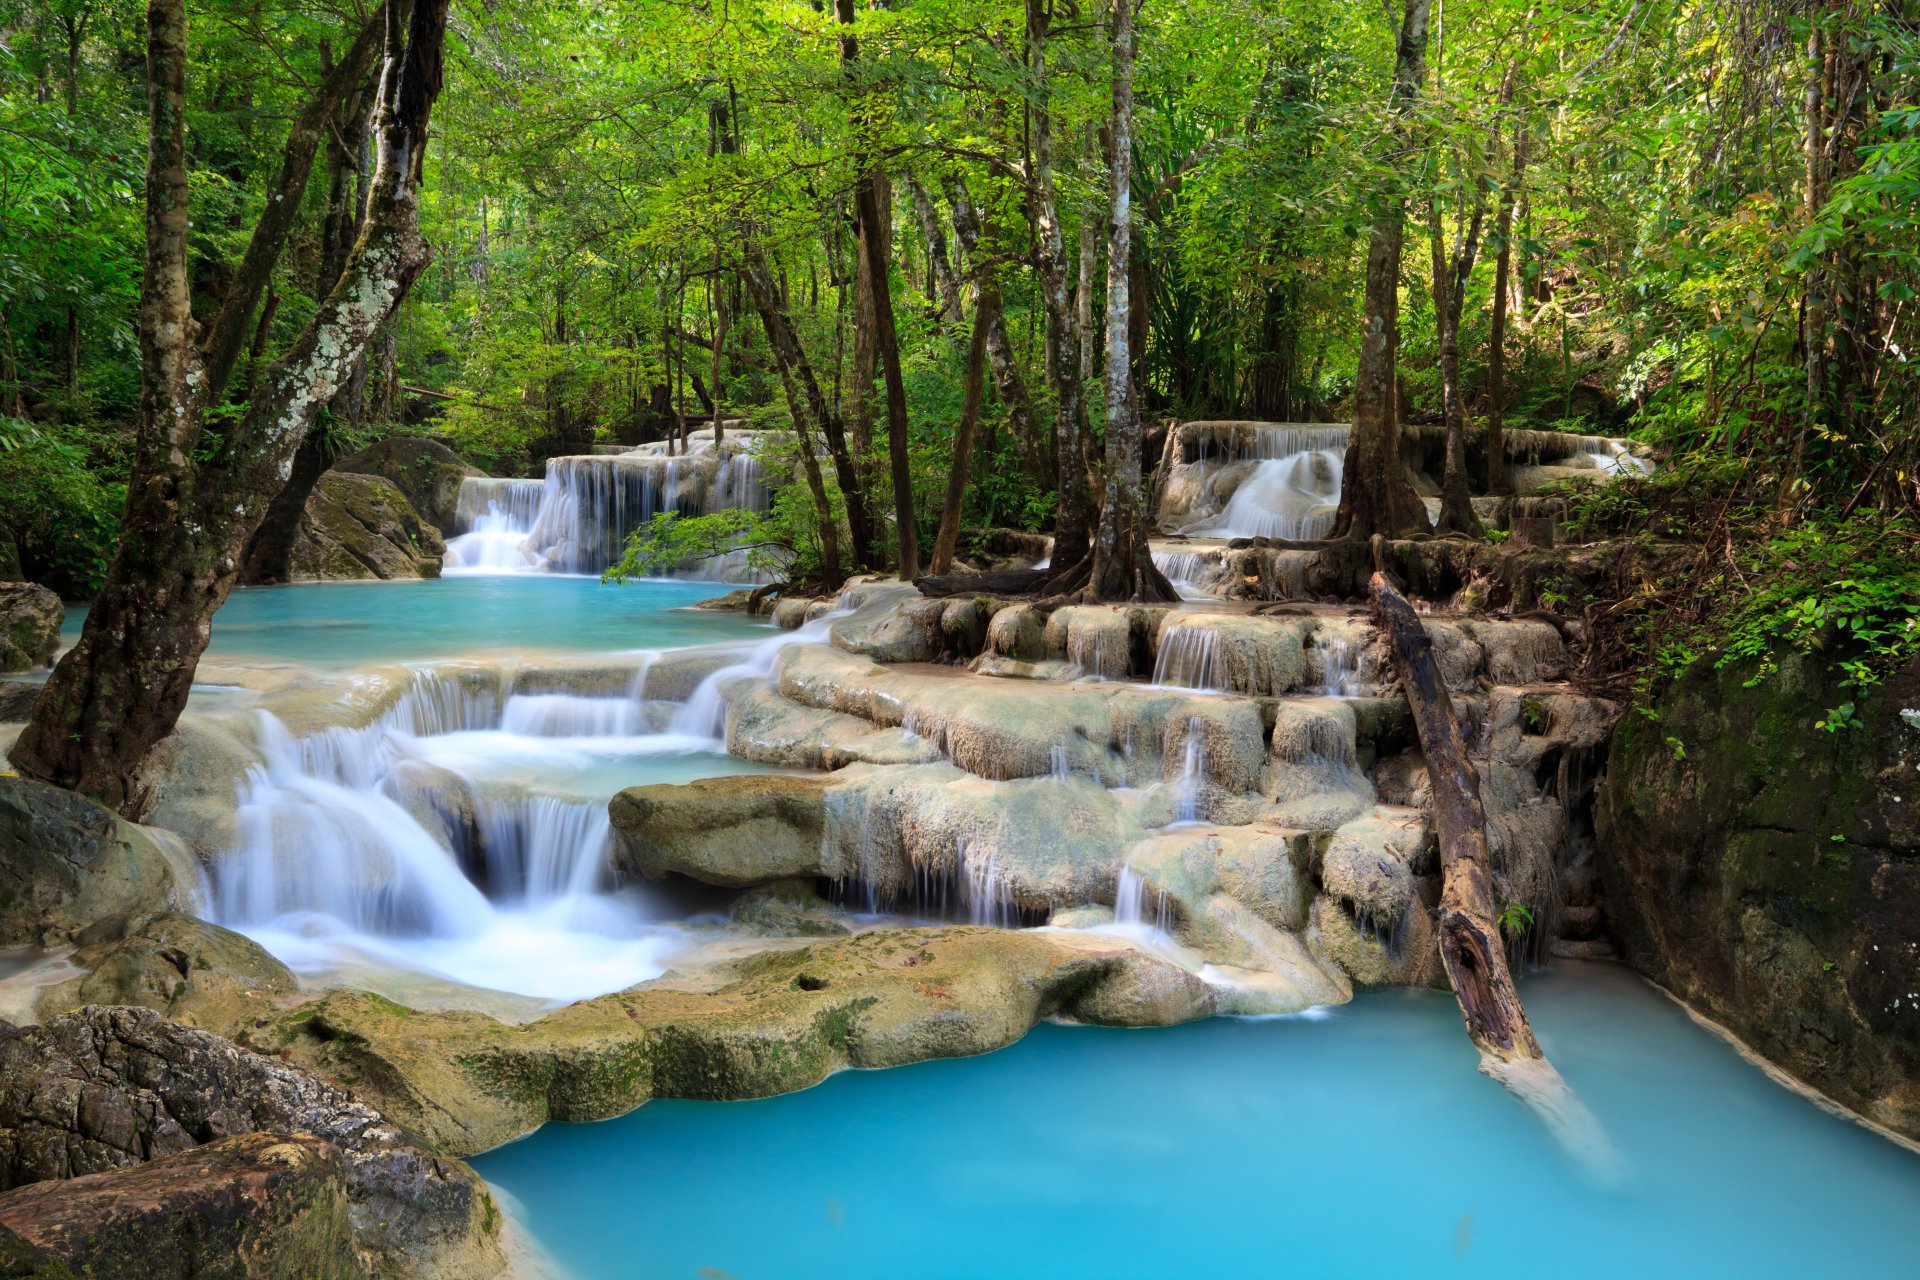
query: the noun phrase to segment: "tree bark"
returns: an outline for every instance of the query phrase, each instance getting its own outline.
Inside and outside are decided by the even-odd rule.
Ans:
[[[1034,234],[1035,261],[1049,333],[1048,370],[1056,398],[1055,450],[1058,479],[1058,500],[1053,567],[1065,570],[1089,557],[1091,516],[1081,441],[1084,400],[1077,334],[1054,175],[1051,110],[1051,84],[1046,45],[1050,17],[1046,0],[1026,0],[1028,58],[1034,101],[1031,109],[1032,167],[1029,202]]]
[[[1438,191],[1428,193],[1428,224],[1445,430],[1445,453],[1442,490],[1442,507],[1436,532],[1480,538],[1484,532],[1472,505],[1465,453],[1465,420],[1458,341],[1460,282],[1446,254]]]
[[[1487,387],[1487,417],[1484,435],[1487,492],[1505,495],[1513,490],[1506,471],[1503,418],[1505,389],[1505,344],[1510,302],[1512,250],[1515,210],[1524,181],[1528,160],[1530,135],[1524,101],[1514,115],[1511,178],[1502,188],[1496,216],[1496,258],[1494,292],[1488,344]]]
[[[1469,1035],[1486,1060],[1501,1064],[1544,1057],[1527,1019],[1506,962],[1487,849],[1486,826],[1477,773],[1464,750],[1451,702],[1432,655],[1431,640],[1417,614],[1378,571],[1370,581],[1375,624],[1385,633],[1411,710],[1427,768],[1443,878],[1438,924],[1440,955],[1457,997]]]
[[[963,317],[963,305],[960,285],[937,209],[929,193],[916,174],[909,172],[905,179],[927,249],[939,319],[942,325],[959,324]]]
[[[872,328],[886,395],[888,452],[894,502],[900,578],[904,581],[920,576],[920,552],[911,485],[907,409],[891,290],[890,218],[879,197],[877,176],[866,153],[870,151],[863,138],[861,171],[853,189],[858,212],[865,289],[871,308]],[[859,57],[858,38],[849,33],[839,37],[842,66],[850,70]],[[855,20],[853,0],[834,0],[837,21],[850,28]],[[856,105],[854,127],[857,134],[865,133],[864,111]]]
[[[949,184],[949,197],[957,237],[971,267],[977,293],[983,298],[990,292],[995,299],[994,321],[987,335],[987,349],[997,395],[1023,468],[1036,485],[1047,487],[1056,483],[1057,474],[1050,434],[1039,427],[1019,360],[1006,327],[998,263],[995,254],[998,226],[976,208],[963,181],[956,176]]]
[[[1105,370],[1106,486],[1090,582],[1094,599],[1155,601],[1177,600],[1177,594],[1151,561],[1144,499],[1141,430],[1133,389],[1132,326],[1130,322],[1132,258],[1131,156],[1133,135],[1134,0],[1114,0],[1112,40],[1111,185],[1110,189]]]
[[[1344,481],[1336,528],[1350,539],[1431,529],[1425,510],[1400,460],[1397,380],[1398,294],[1405,215],[1403,192],[1396,188],[1380,196],[1381,207],[1370,233],[1365,279],[1364,326],[1355,382],[1352,432],[1343,471]],[[1425,51],[1432,0],[1407,0],[1397,46],[1396,67],[1390,103],[1390,137],[1406,152],[1411,118],[1425,78]]]
[[[213,439],[204,432],[207,365],[192,345],[187,280],[188,191],[184,128],[186,29],[184,0],[151,0],[148,12],[149,140],[145,264],[138,321],[143,379],[134,458],[118,548],[77,643],[54,670],[10,756],[20,773],[76,790],[136,818],[149,799],[142,771],[154,746],[176,725],[210,632],[212,616],[236,581],[241,551],[314,420],[431,257],[417,224],[418,187],[430,113],[442,82],[446,0],[416,0],[405,24],[391,6],[383,12],[385,51],[378,105],[379,160],[369,195],[368,222],[347,269],[289,352],[270,369],[239,421]]]
[[[936,576],[950,573],[957,545],[971,461],[984,398],[987,335],[997,321],[1001,303],[998,291],[982,291],[977,302],[964,375],[962,410],[955,432],[948,481],[939,526],[929,566],[929,573]]]
[[[838,525],[819,465],[818,454],[810,424],[830,436],[834,430],[832,413],[784,306],[764,256],[750,232],[744,239],[745,262],[740,273],[755,304],[770,346],[795,428],[797,449],[815,508],[826,586],[836,589],[845,577],[839,550]],[[843,451],[834,453],[836,465],[840,463]],[[847,475],[840,476],[844,496]]]

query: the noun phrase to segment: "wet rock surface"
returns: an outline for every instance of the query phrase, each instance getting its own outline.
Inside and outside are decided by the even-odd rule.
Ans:
[[[380,476],[335,471],[323,475],[308,501],[289,560],[289,573],[294,580],[404,579],[437,577],[444,545],[438,529],[424,521],[395,483]]]
[[[391,436],[355,453],[336,460],[332,472],[379,476],[395,484],[421,518],[443,535],[456,533],[456,514],[462,481],[468,477],[483,477],[486,473],[462,460],[452,449],[437,441],[415,436]]]
[[[1910,1137],[1920,1137],[1920,765],[1920,664],[1911,664],[1860,700],[1857,728],[1830,733],[1814,727],[1838,704],[1855,698],[1814,661],[1783,654],[1778,671],[1749,688],[1750,670],[1694,670],[1658,700],[1659,719],[1629,716],[1613,739],[1597,817],[1608,910],[1629,962],[1802,1080],[1862,1115]]]
[[[298,1163],[337,1181],[355,1252],[375,1276],[484,1276],[498,1271],[497,1213],[481,1182],[461,1164],[420,1151],[380,1115],[347,1091],[308,1072],[139,1008],[94,1006],[31,1027],[0,1023],[0,1188],[40,1187],[0,1198],[0,1221],[63,1258],[59,1246],[24,1228],[12,1208],[78,1199],[96,1183],[73,1189],[71,1180],[166,1160],[209,1144],[254,1135],[253,1152],[293,1134],[312,1135]],[[182,1161],[124,1186],[162,1195],[175,1171],[187,1170],[180,1192],[191,1200],[203,1175],[225,1187],[252,1175],[216,1156],[206,1166]],[[156,1218],[100,1223],[97,1229],[110,1245],[130,1247],[167,1231],[165,1212]],[[298,1222],[276,1218],[257,1223],[244,1219],[229,1224],[234,1230],[299,1235]],[[214,1221],[222,1221],[219,1195],[210,1191]],[[218,1273],[240,1275],[325,1274],[270,1271]]]
[[[59,632],[66,611],[58,595],[44,586],[25,582],[0,582],[0,673],[25,671],[50,664],[58,646]]]
[[[187,904],[196,875],[189,858],[159,838],[72,792],[21,778],[0,776],[0,946],[61,939],[101,918],[122,913],[154,913]]]

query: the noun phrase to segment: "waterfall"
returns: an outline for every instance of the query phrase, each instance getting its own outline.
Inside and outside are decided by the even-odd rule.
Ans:
[[[1287,540],[1311,540],[1325,538],[1331,530],[1340,500],[1344,454],[1340,448],[1305,450],[1259,461],[1237,487],[1222,514],[1207,524],[1205,531],[1219,537],[1263,537]]]
[[[1115,921],[1117,925],[1149,928],[1164,933],[1171,931],[1171,915],[1170,904],[1164,892],[1155,890],[1150,892],[1143,877],[1128,862],[1122,866],[1118,878],[1115,902]],[[1151,895],[1151,912],[1147,909]]]
[[[1205,775],[1205,722],[1197,715],[1188,721],[1182,774],[1178,784],[1172,825],[1192,824],[1206,821],[1203,810]]]
[[[969,923],[1002,928],[1019,928],[1019,911],[1008,882],[991,852],[975,856],[963,840],[957,848],[958,876],[969,911]]]
[[[1322,652],[1324,677],[1323,692],[1330,696],[1345,698],[1352,697],[1358,680],[1358,657],[1354,643],[1345,637],[1326,637],[1320,647]]]
[[[739,679],[770,677],[781,652],[790,645],[825,642],[829,639],[832,622],[851,611],[842,609],[827,614],[789,633],[784,633],[753,646],[740,661],[719,668],[704,678],[681,707],[676,710],[669,725],[669,732],[724,743],[728,736],[729,686]]]
[[[610,829],[603,799],[528,792],[524,780],[530,760],[583,769],[594,751],[633,750],[644,727],[644,662],[627,690],[599,697],[568,693],[506,693],[511,681],[497,673],[456,668],[418,673],[391,708],[366,728],[332,728],[298,739],[272,714],[257,713],[262,762],[241,781],[235,847],[213,868],[210,893],[219,922],[255,937],[294,968],[316,973],[368,962],[437,975],[461,984],[556,1000],[582,999],[656,976],[669,937],[655,926],[639,889],[614,890],[608,872]],[[655,735],[649,749],[692,751],[698,745]]]
[[[449,540],[444,570],[453,573],[548,573],[599,575],[620,558],[630,535],[660,512],[676,511],[694,515],[723,510],[766,510],[770,501],[759,457],[749,451],[752,435],[738,435],[716,447],[710,433],[694,433],[684,454],[667,455],[662,444],[622,452],[549,458],[542,481],[470,477],[463,480],[456,517],[461,531]],[[717,567],[732,578],[744,574],[747,567],[729,554]]]
[[[1151,684],[1224,692],[1228,687],[1221,651],[1221,633],[1215,628],[1198,625],[1169,623],[1161,629]]]
[[[1054,781],[1063,782],[1070,779],[1071,772],[1067,747],[1062,743],[1054,743],[1050,749],[1050,776]]]

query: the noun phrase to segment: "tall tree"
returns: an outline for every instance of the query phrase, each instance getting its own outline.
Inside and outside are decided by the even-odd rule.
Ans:
[[[856,107],[855,127],[861,138],[859,165],[854,191],[858,213],[864,284],[885,391],[888,428],[888,452],[894,500],[900,579],[909,581],[920,573],[920,550],[914,510],[908,439],[907,407],[891,288],[890,212],[882,209],[876,172],[865,136],[871,124],[864,118],[868,109],[862,95]],[[849,31],[840,37],[841,59],[850,69],[859,60],[859,40]],[[854,22],[853,0],[834,0],[838,21],[850,29]]]
[[[1390,176],[1391,188],[1379,194],[1366,259],[1363,330],[1353,397],[1353,425],[1345,463],[1336,531],[1351,539],[1431,529],[1426,510],[1401,462],[1397,383],[1399,284],[1405,217],[1405,198],[1397,171]],[[1409,148],[1411,121],[1426,76],[1425,53],[1432,0],[1407,0],[1398,39],[1388,118],[1388,138],[1403,158]]]
[[[447,0],[415,0],[408,15],[389,5],[380,15],[384,53],[376,111],[378,157],[369,192],[366,224],[345,271],[287,354],[270,369],[238,421],[210,431],[208,411],[231,372],[245,326],[268,272],[244,269],[202,348],[194,345],[189,293],[189,172],[186,133],[187,24],[184,0],[150,0],[147,19],[148,135],[145,258],[138,329],[142,360],[142,388],[133,467],[119,545],[78,641],[58,663],[10,757],[21,773],[77,790],[132,816],[142,813],[149,799],[142,769],[155,745],[172,730],[184,706],[215,612],[236,582],[241,553],[312,424],[431,257],[418,225],[419,192],[429,118],[441,85]],[[254,235],[283,243],[293,215],[270,200]]]
[[[1106,484],[1090,584],[1095,599],[1160,601],[1178,597],[1152,562],[1148,537],[1151,514],[1146,510],[1140,422],[1133,378],[1131,304],[1133,244],[1131,191],[1133,146],[1134,0],[1115,0],[1113,7],[1111,145],[1106,343],[1105,358]]]

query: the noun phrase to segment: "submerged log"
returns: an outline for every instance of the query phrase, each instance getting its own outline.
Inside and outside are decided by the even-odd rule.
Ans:
[[[1438,933],[1441,955],[1471,1038],[1484,1056],[1498,1063],[1544,1058],[1514,987],[1500,935],[1477,772],[1466,754],[1451,703],[1432,655],[1431,641],[1416,612],[1379,571],[1370,579],[1375,622],[1387,636],[1414,719],[1428,771],[1443,880]]]
[[[1537,1113],[1597,1180],[1611,1185],[1625,1176],[1623,1162],[1593,1115],[1545,1057],[1521,1004],[1501,942],[1478,775],[1467,755],[1449,697],[1432,654],[1431,639],[1418,616],[1381,571],[1373,573],[1370,584],[1375,622],[1388,638],[1427,765],[1443,880],[1436,931],[1441,955],[1470,1037],[1481,1054],[1481,1070],[1498,1080]]]

